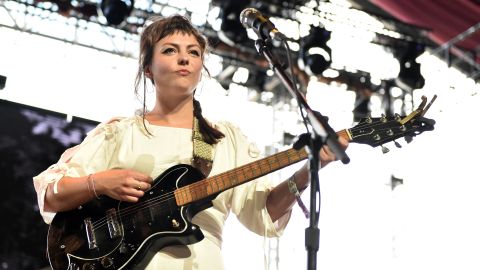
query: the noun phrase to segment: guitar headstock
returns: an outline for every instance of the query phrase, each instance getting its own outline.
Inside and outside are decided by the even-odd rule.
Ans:
[[[354,127],[349,130],[351,137],[351,141],[356,143],[367,144],[374,147],[390,142],[402,137],[409,143],[413,137],[427,131],[434,130],[435,120],[426,118],[423,116],[435,99],[436,95],[425,109],[426,98],[422,97],[423,101],[419,108],[407,116],[402,116],[398,115],[392,116],[384,116],[376,118],[370,118],[363,119]]]

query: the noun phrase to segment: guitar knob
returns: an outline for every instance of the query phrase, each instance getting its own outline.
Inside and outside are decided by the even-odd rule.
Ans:
[[[176,228],[180,227],[180,223],[175,219],[172,219],[172,225],[175,229]]]
[[[122,243],[119,249],[119,251],[122,255],[123,254],[127,253],[128,250],[125,244],[126,243]]]
[[[113,260],[109,257],[105,257],[101,259],[101,263],[104,268],[108,268],[112,266],[113,264]]]
[[[93,264],[89,263],[85,263],[84,265],[83,263],[82,270],[95,270],[95,268]]]

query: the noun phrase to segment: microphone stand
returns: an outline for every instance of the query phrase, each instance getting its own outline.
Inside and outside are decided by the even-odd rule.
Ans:
[[[334,130],[329,126],[325,117],[311,109],[302,93],[298,91],[294,84],[287,75],[283,69],[274,58],[264,39],[258,38],[254,44],[258,52],[266,58],[270,64],[271,69],[275,72],[292,96],[297,99],[300,109],[304,109],[307,115],[307,119],[313,130],[313,133],[300,136],[299,140],[294,144],[294,148],[299,149],[307,145],[309,163],[310,189],[310,222],[309,227],[305,229],[305,245],[308,253],[307,264],[307,269],[317,270],[317,252],[319,249],[319,235],[318,222],[320,209],[316,210],[317,206],[316,199],[318,194],[319,201],[318,208],[320,208],[320,190],[318,172],[319,160],[318,153],[323,145],[327,145],[334,154],[345,164],[349,162],[349,158],[338,142],[338,136]]]

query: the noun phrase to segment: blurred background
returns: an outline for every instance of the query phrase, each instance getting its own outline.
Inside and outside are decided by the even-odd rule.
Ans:
[[[305,130],[297,103],[255,48],[255,34],[241,25],[238,18],[243,8],[252,7],[271,19],[279,31],[287,35],[293,61],[291,67],[310,106],[329,118],[329,124],[336,130],[351,128],[370,115],[407,115],[418,107],[423,95],[429,100],[438,97],[425,116],[436,121],[435,130],[418,135],[409,143],[402,139],[383,145],[390,150],[386,153],[379,147],[352,143],[347,152],[351,159],[349,164],[333,163],[319,172],[321,191],[319,269],[479,269],[480,238],[478,213],[480,188],[476,154],[480,149],[476,115],[480,115],[479,78],[480,2],[475,0],[360,0],[296,1],[138,0],[0,0],[0,184],[2,192],[0,203],[0,269],[48,269],[46,238],[48,228],[39,215],[32,178],[57,160],[66,148],[79,143],[96,124],[116,116],[129,116],[142,106],[133,93],[139,35],[147,18],[154,15],[165,16],[179,13],[187,16],[208,38],[212,47],[206,63],[212,77],[204,77],[197,93],[205,115],[212,120],[225,119],[237,124],[266,156],[290,147],[294,139]],[[264,239],[244,229],[232,215],[226,227],[223,249],[227,269],[306,269],[306,256],[304,232],[309,223],[296,205],[284,236],[278,239]],[[274,182],[288,177],[300,163],[270,174]],[[279,59],[287,59],[285,50],[273,43],[272,50]],[[301,196],[308,206],[309,191]]]

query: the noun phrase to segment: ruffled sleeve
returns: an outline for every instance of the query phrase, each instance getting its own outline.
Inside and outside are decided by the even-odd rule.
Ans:
[[[257,234],[269,237],[277,237],[282,234],[290,218],[291,211],[286,214],[275,222],[273,222],[266,208],[266,201],[269,194],[273,187],[268,176],[257,179],[245,184],[236,187],[232,189],[230,200],[231,211],[235,214],[240,222],[248,229]],[[231,137],[232,146],[236,151],[236,167],[252,162],[261,158],[259,150],[256,145],[248,141],[246,137],[236,126],[226,123],[227,137]]]
[[[57,182],[65,176],[77,177],[82,176],[98,171],[103,170],[107,167],[110,158],[115,150],[117,142],[117,129],[116,124],[121,118],[114,118],[107,122],[99,124],[96,128],[89,132],[82,143],[66,150],[57,162],[33,178],[34,187],[36,191],[38,204],[42,217],[47,224],[50,224],[55,214],[54,212],[48,212],[44,210],[44,201],[47,187],[50,183],[54,183],[54,192],[57,193]]]

